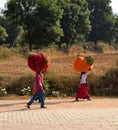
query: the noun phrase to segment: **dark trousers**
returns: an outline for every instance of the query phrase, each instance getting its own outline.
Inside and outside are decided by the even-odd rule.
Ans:
[[[39,98],[41,107],[43,107],[44,106],[45,94],[44,94],[41,92],[37,93],[39,94],[34,94],[28,103],[30,105],[33,103],[36,98]]]

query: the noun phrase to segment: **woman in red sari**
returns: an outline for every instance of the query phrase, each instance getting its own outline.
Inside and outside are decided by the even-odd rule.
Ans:
[[[90,71],[86,72],[81,72],[80,79],[80,84],[77,95],[76,96],[76,101],[79,101],[79,99],[84,99],[91,100],[90,97],[89,92],[89,88],[87,82],[87,77],[90,72]]]

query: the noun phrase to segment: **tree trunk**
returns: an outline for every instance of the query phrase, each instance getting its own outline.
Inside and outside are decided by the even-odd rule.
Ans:
[[[32,43],[29,43],[29,50],[32,51]]]
[[[61,48],[61,43],[58,43],[58,47]]]
[[[68,50],[69,45],[70,44],[66,43],[66,47]]]
[[[95,46],[97,46],[97,41],[94,41]]]

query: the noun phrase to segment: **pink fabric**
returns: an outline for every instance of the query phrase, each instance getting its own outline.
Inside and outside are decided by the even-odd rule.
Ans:
[[[44,89],[42,81],[42,75],[40,74],[36,74],[34,85],[34,89],[33,90],[34,94],[38,94],[38,91],[41,90],[42,90],[43,93],[44,91]]]
[[[80,84],[80,88],[79,86],[78,92],[76,98],[79,98],[86,99],[90,98],[89,91],[88,92],[88,87],[87,83]]]

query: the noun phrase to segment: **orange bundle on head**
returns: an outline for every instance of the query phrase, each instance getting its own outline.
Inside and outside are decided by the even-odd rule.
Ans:
[[[92,57],[90,56],[86,57],[82,56],[77,56],[75,60],[74,59],[73,67],[75,71],[80,72],[86,72],[93,68],[93,63],[94,61]]]
[[[45,71],[48,71],[49,70],[49,66],[50,66],[47,59],[45,55],[41,53],[37,53],[39,54],[34,54],[29,56],[28,59],[28,65],[30,69],[36,72],[37,70],[37,65],[39,70],[40,69],[41,71],[41,69],[45,69]]]

